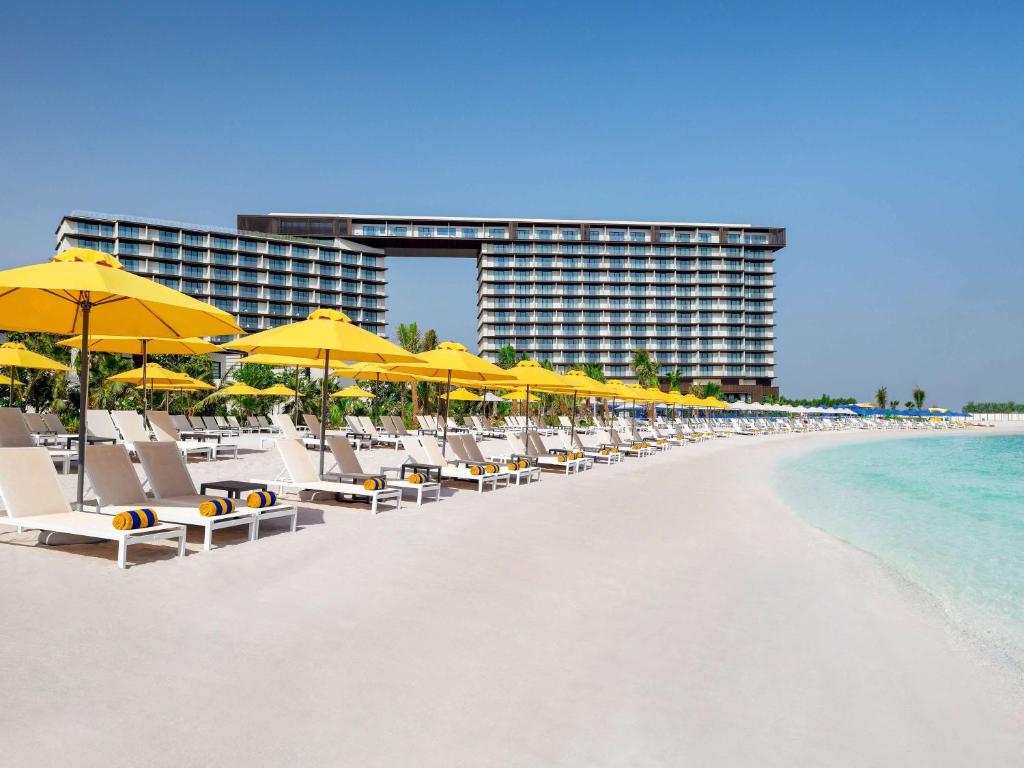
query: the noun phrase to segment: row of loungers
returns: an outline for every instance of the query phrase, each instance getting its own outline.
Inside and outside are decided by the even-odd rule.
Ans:
[[[273,519],[286,519],[294,533],[297,525],[297,508],[292,504],[275,503],[255,507],[241,506],[222,514],[203,514],[200,507],[206,502],[224,503],[223,497],[199,495],[184,460],[173,443],[151,442],[134,446],[154,496],[147,496],[131,462],[127,447],[123,445],[91,445],[87,447],[86,475],[96,498],[86,502],[86,510],[74,511],[65,498],[49,455],[43,447],[0,448],[0,494],[7,516],[0,521],[20,530],[36,530],[117,542],[118,548],[118,568],[127,568],[127,549],[129,545],[168,539],[177,540],[177,555],[184,556],[186,529],[190,526],[203,530],[203,550],[212,549],[214,531],[236,527],[247,527],[250,541],[258,539],[260,523]],[[159,523],[119,531],[113,524],[119,513],[128,512],[139,515],[151,509]]]

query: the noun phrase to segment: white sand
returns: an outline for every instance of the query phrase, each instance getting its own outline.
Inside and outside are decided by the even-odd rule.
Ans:
[[[303,504],[299,532],[269,534],[253,545],[232,532],[218,536],[224,548],[169,559],[167,548],[140,547],[130,571],[117,570],[111,545],[53,549],[18,545],[32,536],[0,533],[3,681],[0,690],[0,764],[15,766],[282,766],[1018,766],[1024,761],[1021,708],[1011,671],[996,667],[958,639],[933,603],[886,571],[876,560],[803,523],[775,497],[770,484],[775,460],[794,451],[864,436],[818,435],[730,439],[567,478],[547,474],[541,484],[483,494],[461,489],[436,503],[372,517],[363,507]],[[197,477],[247,477],[277,472],[273,452],[193,467]]]

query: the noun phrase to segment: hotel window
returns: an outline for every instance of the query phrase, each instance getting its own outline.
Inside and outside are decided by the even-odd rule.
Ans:
[[[269,281],[271,285],[286,285],[286,280],[284,275],[273,273],[269,274]]]
[[[390,226],[390,234],[393,236],[406,236],[407,232],[407,226]]]
[[[165,258],[178,258],[179,254],[179,250],[175,247],[161,246],[156,246],[156,255]]]
[[[232,286],[226,284],[214,283],[213,286],[213,293],[221,295],[232,295],[233,293]]]
[[[437,227],[436,232],[437,236],[444,237],[456,237],[456,227]]]
[[[419,237],[432,237],[434,233],[434,227],[427,227],[421,226],[416,228],[416,235]]]
[[[373,236],[384,235],[386,230],[384,226],[368,225],[362,225],[362,234],[365,236]]]
[[[504,228],[488,228],[487,233],[488,237],[493,238],[507,238],[507,230]]]
[[[274,259],[272,258],[268,260],[268,268],[270,269],[283,271],[287,269],[287,261],[280,259]]]
[[[516,237],[519,239],[531,239],[532,235],[531,230],[527,228],[517,228],[516,233]]]
[[[595,228],[590,228],[588,232],[588,239],[594,241],[598,241],[603,239],[603,230]]]
[[[239,262],[240,266],[251,267],[257,267],[259,262],[258,257],[245,255],[239,256]]]
[[[565,244],[561,246],[561,252],[567,254],[576,254],[580,252],[580,246],[575,244]]]
[[[213,275],[215,279],[228,280],[234,280],[235,274],[233,269],[214,268]]]
[[[239,312],[258,313],[258,305],[256,302],[248,301],[239,301]]]
[[[160,277],[153,278],[158,283],[167,287],[177,289],[179,285],[179,281],[176,279]]]
[[[239,287],[239,295],[246,297],[258,297],[258,288],[254,286],[248,286],[244,285]]]
[[[118,246],[118,253],[128,255],[138,255],[140,251],[138,243],[128,243],[120,242]]]
[[[339,251],[325,249],[321,249],[319,252],[320,259],[323,261],[332,262],[336,261],[338,256]],[[321,271],[323,268],[321,266]]]
[[[288,314],[288,309],[287,305],[275,303],[270,303],[268,309],[269,313],[272,315],[277,315],[279,316]]]
[[[294,261],[292,268],[294,272],[299,273],[310,273],[310,265],[308,262]]]
[[[118,236],[124,238],[140,238],[140,228],[136,226],[118,225]]]
[[[536,249],[537,253],[544,253],[546,254],[555,252],[555,246],[551,244],[537,244]]]
[[[609,240],[614,241],[625,241],[626,237],[625,231],[613,230],[609,232]]]
[[[127,270],[132,271],[138,271],[141,266],[140,260],[129,258],[120,258],[123,267]]]
[[[164,263],[159,264],[159,270],[161,274],[175,275],[179,274],[179,265],[174,263],[170,264]]]
[[[307,247],[293,246],[292,251],[292,256],[294,257],[309,258],[310,254],[310,249]]]
[[[477,228],[473,227],[463,227],[460,231],[460,236],[466,238],[476,238],[479,236]]]
[[[311,292],[307,290],[293,290],[292,295],[292,300],[296,302],[309,302],[311,297]]]
[[[190,294],[199,294],[204,292],[204,284],[200,282],[185,280],[183,284],[183,291]]]
[[[244,270],[240,270],[238,278],[240,282],[245,283],[254,283],[258,281],[258,276],[256,272]]]
[[[184,236],[184,243],[187,245],[204,245],[207,238],[203,235],[195,234],[190,234],[186,233]]]
[[[158,230],[158,238],[160,241],[171,242],[178,242],[179,237],[177,231],[163,230]]]
[[[231,238],[225,238],[214,236],[212,236],[212,247],[218,248],[233,249],[235,246],[235,241]]]
[[[612,255],[625,255],[626,251],[626,246],[622,245],[617,245],[613,246],[608,246],[608,253]]]
[[[287,246],[285,245],[271,243],[268,246],[268,253],[272,255],[287,255]]]
[[[220,265],[234,265],[234,254],[218,252],[213,253],[213,263]]]

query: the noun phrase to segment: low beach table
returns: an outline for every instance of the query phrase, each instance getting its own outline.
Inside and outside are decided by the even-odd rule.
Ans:
[[[217,490],[226,492],[228,498],[240,499],[243,492],[248,491],[268,491],[268,486],[264,483],[248,481],[228,480],[201,482],[200,489],[200,495],[207,495],[207,489]]]

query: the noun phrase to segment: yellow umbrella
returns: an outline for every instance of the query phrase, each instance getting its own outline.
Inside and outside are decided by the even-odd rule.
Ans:
[[[0,386],[5,386],[9,387],[14,386],[24,386],[24,382],[16,379],[8,375],[0,376]]]
[[[571,389],[573,396],[571,423],[571,432],[570,441],[575,438],[576,403],[578,395],[582,395],[586,397],[607,397],[608,389],[605,385],[590,377],[583,370],[570,370],[561,377]]]
[[[108,381],[123,383],[140,386],[145,382],[153,385],[172,386],[176,384],[187,383],[192,380],[188,375],[167,369],[156,363],[148,363],[147,365],[108,377]]]
[[[37,353],[28,350],[24,344],[16,342],[0,343],[0,368],[10,368],[9,380],[14,381],[16,368],[24,368],[44,370],[71,371],[68,366]],[[13,405],[13,386],[9,386],[9,407]]]
[[[332,398],[342,398],[365,399],[374,398],[377,396],[366,390],[354,385],[352,385],[336,392],[331,395]]]
[[[507,372],[512,375],[515,384],[525,389],[526,401],[532,402],[529,397],[531,389],[544,392],[555,393],[567,393],[571,391],[570,386],[559,374],[545,368],[535,360],[522,360]],[[528,447],[527,433],[529,421],[529,409],[526,405],[527,417],[524,421],[523,432],[523,444]]]
[[[480,401],[484,399],[482,397],[471,392],[464,388],[460,387],[447,393],[441,394],[441,397],[451,401],[451,400],[460,401]]]
[[[102,335],[90,335],[88,346],[90,352],[100,352],[142,355],[143,370],[148,363],[149,354],[186,355],[200,355],[219,350],[218,346],[197,337],[185,338],[162,338]],[[77,335],[59,342],[60,346],[76,349],[82,348],[82,335]],[[144,418],[148,409],[148,382],[144,379],[142,383]]]
[[[258,389],[246,384],[238,382],[222,388],[216,392],[216,396],[230,396],[234,397],[247,396],[258,396],[262,394],[262,390]]]
[[[502,399],[518,402],[539,402],[540,398],[528,393],[525,389],[518,389],[502,395]]]
[[[689,393],[688,393],[679,397],[678,404],[685,407],[704,407],[705,405],[703,399]]]
[[[185,337],[235,334],[243,332],[229,314],[149,279],[125,271],[119,261],[111,255],[90,249],[74,248],[58,253],[47,263],[0,271],[0,329],[55,333],[69,335],[79,333],[83,335],[79,433],[77,502],[81,509],[84,495],[89,375],[88,342],[91,332],[158,337]]]
[[[298,425],[299,410],[300,368],[312,368],[315,362],[307,358],[284,355],[278,355],[263,353],[249,354],[240,360],[241,363],[247,363],[265,365],[276,367],[295,367],[295,387],[291,393],[294,397],[293,422]]]
[[[728,408],[729,404],[717,398],[713,397],[708,397],[703,399],[703,404],[707,407],[719,409],[724,408]]]
[[[251,353],[265,353],[306,358],[321,363],[324,377],[321,400],[320,476],[324,471],[328,391],[327,386],[332,357],[335,363],[345,361],[389,363],[419,363],[420,359],[395,344],[354,325],[344,313],[331,309],[317,309],[306,320],[260,332],[229,343],[230,348]]]
[[[410,373],[425,379],[445,378],[447,382],[446,391],[451,391],[452,378],[467,382],[489,382],[502,381],[509,382],[511,378],[507,371],[467,351],[465,346],[457,342],[442,342],[435,349],[419,354],[420,361],[414,365],[401,364],[392,367],[397,373]],[[446,450],[449,406],[446,399],[442,445],[442,453]]]
[[[397,366],[368,363],[357,363],[350,366],[342,366],[332,370],[331,374],[344,378],[381,382],[411,382],[424,380],[419,374],[404,373],[396,370]]]
[[[258,394],[266,396],[285,397],[291,397],[296,395],[297,391],[282,384],[278,383],[258,391]]]

